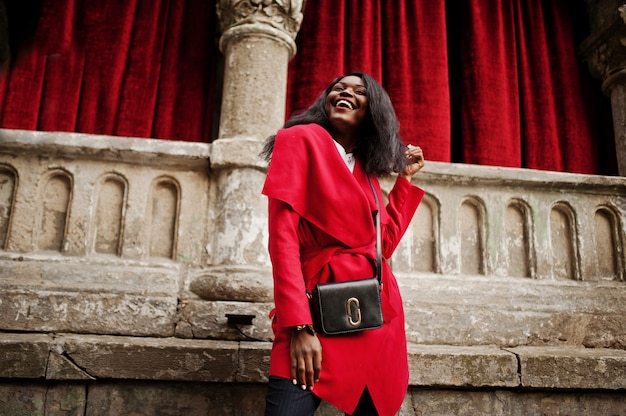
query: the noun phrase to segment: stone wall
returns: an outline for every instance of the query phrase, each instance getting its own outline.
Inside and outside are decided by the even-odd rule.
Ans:
[[[220,139],[210,145],[76,134],[0,130],[0,414],[205,414],[228,415],[261,414],[272,334],[267,314],[272,306],[272,278],[266,247],[266,199],[260,195],[265,166],[252,155],[258,154],[258,141]],[[430,162],[415,182],[428,192],[392,261],[405,300],[411,369],[410,391],[400,414],[626,414],[622,398],[626,384],[626,309],[625,254],[626,184],[622,178],[591,176]],[[318,414],[337,414],[336,409],[324,404]],[[391,189],[392,178],[382,181],[383,189]],[[243,322],[229,320],[228,315],[242,315]]]
[[[262,415],[270,344],[265,342],[235,342],[102,336],[7,334],[0,343],[0,415],[26,414],[41,415]],[[537,415],[556,414],[579,415],[623,415],[626,409],[623,399],[625,381],[626,351],[553,347],[522,347],[506,349],[494,347],[467,347],[411,345],[409,351],[412,375],[410,388],[399,415]],[[316,414],[321,415],[339,415],[338,410],[325,403]]]

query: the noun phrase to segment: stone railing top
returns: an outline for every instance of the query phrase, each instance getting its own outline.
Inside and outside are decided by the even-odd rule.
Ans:
[[[0,148],[6,153],[19,153],[27,151],[33,146],[37,146],[37,155],[53,157],[58,156],[74,158],[161,166],[191,170],[205,170],[209,168],[210,144],[193,142],[159,140],[148,138],[136,138],[78,133],[65,133],[24,130],[0,129]]]
[[[0,129],[0,146],[4,153],[21,153],[37,145],[37,153],[42,156],[56,156],[135,164],[154,165],[169,168],[173,167],[190,170],[204,170],[214,163],[217,167],[232,166],[246,166],[264,170],[268,165],[257,156],[263,144],[253,140],[222,140],[212,143],[189,142],[78,133],[36,131],[11,129]],[[572,189],[583,192],[602,193],[608,192],[619,195],[626,195],[626,181],[621,177],[556,172],[527,169],[451,163],[428,161],[426,167],[416,177],[417,182],[427,182],[442,183],[449,181],[455,186],[463,185],[530,186],[549,190]]]
[[[536,189],[554,190],[563,189],[574,189],[578,192],[607,193],[622,195],[626,195],[626,181],[622,177],[556,172],[519,168],[500,167],[450,163],[428,161],[425,167],[415,178],[417,184],[424,182],[445,183],[450,180],[450,186],[477,185],[492,185],[500,187],[511,186],[526,186]]]

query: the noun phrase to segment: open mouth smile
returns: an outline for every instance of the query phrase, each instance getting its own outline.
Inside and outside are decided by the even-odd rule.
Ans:
[[[348,109],[353,110],[355,109],[355,105],[351,102],[345,99],[341,99],[336,102],[335,107]]]

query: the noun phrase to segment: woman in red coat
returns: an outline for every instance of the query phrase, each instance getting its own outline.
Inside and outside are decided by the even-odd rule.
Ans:
[[[369,177],[380,201],[384,201],[377,176],[399,173],[392,191],[388,194],[388,204],[380,213],[383,258],[390,258],[411,220],[425,192],[410,183],[410,178],[425,165],[420,147],[404,146],[399,137],[399,124],[387,93],[373,78],[363,73],[352,73],[335,79],[307,111],[290,119],[276,135],[269,138],[263,153],[270,162],[263,192],[268,198],[269,218],[269,252],[273,267],[275,308],[272,314],[272,324],[275,336],[270,359],[270,379],[266,401],[266,415],[313,415],[322,398],[351,415],[394,415],[400,408],[408,387],[408,368],[403,306],[398,286],[389,265],[383,260],[383,281],[382,302],[384,324],[379,328],[341,336],[328,336],[314,332],[307,294],[317,283],[370,277],[375,274],[372,265],[376,258],[374,213],[378,210]]]

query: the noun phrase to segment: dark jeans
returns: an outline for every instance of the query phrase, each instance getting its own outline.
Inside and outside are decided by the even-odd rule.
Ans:
[[[266,405],[265,416],[313,416],[320,404],[321,399],[316,396],[309,390],[302,390],[300,386],[294,385],[291,380],[272,376],[269,378],[268,391],[266,398]],[[355,411],[352,416],[378,416],[378,415],[367,389],[365,389]]]

